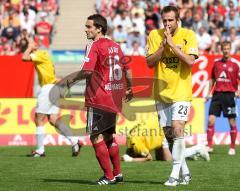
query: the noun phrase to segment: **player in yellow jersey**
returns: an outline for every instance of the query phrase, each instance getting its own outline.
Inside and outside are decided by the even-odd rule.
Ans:
[[[185,29],[178,26],[179,16],[179,12],[177,8],[173,6],[166,6],[161,10],[161,15],[164,28],[151,31],[148,38],[147,47],[148,54],[146,58],[147,63],[150,68],[154,68],[155,73],[154,84],[154,97],[156,101],[156,106],[159,118],[160,126],[166,129],[170,128],[174,136],[173,141],[172,155],[173,159],[173,167],[169,179],[164,184],[167,186],[175,186],[180,183],[179,179],[181,175],[183,179],[187,185],[191,179],[191,175],[186,163],[184,155],[185,146],[184,137],[184,130],[185,124],[188,119],[188,115],[190,110],[190,103],[192,95],[191,72],[191,68],[194,63],[196,58],[198,58],[198,47],[196,38],[194,32],[188,29]],[[165,131],[166,138],[168,138],[168,133]]]
[[[40,50],[35,42],[31,40],[28,45],[22,56],[22,61],[32,61],[37,72],[38,76],[39,83],[41,87],[41,89],[37,99],[37,104],[35,114],[35,123],[37,128],[36,135],[37,149],[32,152],[30,156],[35,157],[45,157],[44,138],[44,121],[46,117],[50,124],[57,128],[72,144],[72,156],[77,156],[80,150],[82,142],[80,142],[77,138],[73,136],[68,126],[63,123],[59,118],[58,113],[59,113],[59,109],[56,105],[51,102],[49,98],[50,92],[57,80],[55,74],[55,70],[54,65],[49,54],[46,50]]]
[[[159,160],[168,161],[172,160],[172,156],[170,150],[169,145],[165,137],[164,133],[162,129],[158,127],[152,128],[135,126],[129,133],[127,137],[127,147],[126,154],[123,155],[122,159],[126,162],[141,162],[154,160],[151,154],[151,151],[155,151],[155,156],[156,160]],[[184,157],[187,158],[194,158],[195,156],[199,156],[208,161],[210,160],[209,154],[208,154],[206,146],[202,145],[195,145],[185,149]]]

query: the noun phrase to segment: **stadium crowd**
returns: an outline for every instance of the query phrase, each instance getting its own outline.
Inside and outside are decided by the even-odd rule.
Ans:
[[[220,43],[226,40],[232,41],[232,47],[231,54],[240,54],[240,19],[239,15],[240,7],[240,0],[161,0],[96,0],[96,11],[101,14],[107,17],[110,29],[108,35],[113,38],[116,42],[120,43],[123,50],[125,50],[125,54],[132,55],[145,55],[145,50],[146,38],[150,31],[162,25],[161,23],[160,10],[165,6],[170,4],[179,7],[180,11],[180,17],[181,21],[179,24],[183,27],[189,28],[195,31],[197,35],[198,43],[200,54],[206,53],[209,54],[218,54],[221,52],[220,47]]]
[[[39,46],[45,48],[49,48],[52,36],[54,32],[54,25],[56,18],[58,14],[59,6],[58,0],[0,0],[0,36],[0,55],[15,55],[22,51],[27,42],[30,37],[35,39],[36,42],[38,42]]]

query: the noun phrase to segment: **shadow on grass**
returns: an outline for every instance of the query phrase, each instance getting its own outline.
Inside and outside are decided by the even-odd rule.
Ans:
[[[44,182],[53,182],[57,183],[55,182],[64,183],[74,183],[79,184],[94,185],[98,185],[95,182],[86,180],[81,180],[77,179],[79,180],[67,179],[43,179]],[[129,184],[127,183],[134,184],[159,184],[157,185],[165,183],[163,182],[147,181],[132,180],[127,180],[126,182],[125,180],[123,184]]]
[[[68,179],[43,179],[44,182],[53,182],[57,183],[55,182],[64,183],[70,183],[83,184],[92,185],[96,185],[96,183],[92,181],[85,180],[81,180],[77,179],[78,180]]]

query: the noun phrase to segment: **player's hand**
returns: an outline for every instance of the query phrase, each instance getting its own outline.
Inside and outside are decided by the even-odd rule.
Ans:
[[[235,96],[238,98],[240,98],[240,90],[238,90],[237,92],[236,90]]]
[[[153,159],[151,154],[149,152],[147,156],[146,157],[147,162],[148,161],[152,161]]]
[[[127,89],[127,91],[125,93],[125,97],[124,101],[126,102],[130,101],[133,97],[133,93],[131,88]]]
[[[171,47],[174,45],[172,39],[172,37],[169,27],[166,27],[165,31],[164,32],[165,37],[166,39],[166,43]]]

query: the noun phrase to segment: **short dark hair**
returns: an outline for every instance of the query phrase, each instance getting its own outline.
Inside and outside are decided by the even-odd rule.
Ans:
[[[226,40],[221,43],[221,48],[222,50],[224,46],[228,46],[228,44],[231,48],[231,42]]]
[[[107,22],[106,18],[99,14],[94,14],[90,16],[89,15],[88,20],[93,20],[93,23],[96,28],[100,28],[102,29],[102,33],[104,36],[107,32]]]
[[[170,6],[165,6],[161,11],[161,17],[164,13],[168,13],[172,11],[175,13],[175,17],[177,21],[178,20],[180,16],[179,15],[179,9],[177,7],[169,5]]]

